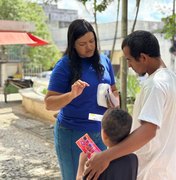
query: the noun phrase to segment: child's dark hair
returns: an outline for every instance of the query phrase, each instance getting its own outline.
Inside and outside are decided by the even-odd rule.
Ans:
[[[111,141],[112,142],[116,144],[117,143],[121,141],[126,137],[129,135],[131,129],[132,123],[132,119],[131,115],[127,112],[121,109],[117,108],[109,108],[105,113],[102,120],[102,128],[108,137]]]

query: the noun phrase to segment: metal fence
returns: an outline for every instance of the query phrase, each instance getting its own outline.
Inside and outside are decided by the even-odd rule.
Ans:
[[[35,77],[43,71],[43,69],[42,65],[38,65],[38,67],[35,67],[31,64],[26,64],[28,65],[24,65],[23,68],[23,73],[25,77]]]

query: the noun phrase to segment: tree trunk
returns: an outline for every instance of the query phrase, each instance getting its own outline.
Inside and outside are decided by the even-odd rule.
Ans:
[[[133,32],[134,31],[137,20],[139,10],[140,4],[140,0],[137,0],[136,2],[136,6],[137,8],[135,17],[134,21],[131,32]]]
[[[112,61],[115,47],[117,39],[118,28],[118,24],[119,10],[120,4],[120,0],[118,0],[117,7],[117,15],[116,19],[115,32],[113,42],[111,53],[111,58],[110,56],[111,61]]]
[[[96,10],[97,0],[94,0],[94,14],[93,12],[94,16],[95,26],[97,38],[97,43],[99,52],[101,52],[100,42],[99,35],[98,27],[97,20],[97,11]]]
[[[174,19],[173,18],[174,26],[174,31],[171,42],[172,42],[172,47],[174,47],[176,32],[176,26],[175,11],[175,0],[173,0],[173,10],[172,15]],[[175,70],[175,56],[172,52],[171,54],[171,68],[174,72]]]
[[[127,98],[127,62],[125,58],[124,59],[124,55],[121,60],[120,67],[120,84],[121,88],[120,86],[121,100],[121,107],[123,110],[127,110],[127,100],[126,102]],[[128,0],[123,0],[122,3],[122,38],[126,37],[127,35],[128,21],[127,14],[128,4]]]

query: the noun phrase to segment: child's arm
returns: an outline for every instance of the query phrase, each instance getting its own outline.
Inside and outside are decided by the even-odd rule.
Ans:
[[[87,154],[86,154],[83,152],[81,152],[79,158],[79,163],[77,173],[76,180],[82,180],[83,176],[84,169],[85,163],[87,160]]]

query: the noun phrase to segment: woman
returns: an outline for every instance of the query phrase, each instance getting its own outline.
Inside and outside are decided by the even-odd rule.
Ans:
[[[89,120],[89,113],[98,114],[103,115],[107,108],[97,105],[97,88],[100,83],[104,83],[109,84],[114,95],[118,98],[118,93],[116,88],[113,70],[109,59],[103,55],[99,55],[97,47],[97,39],[93,28],[90,23],[82,19],[77,19],[70,24],[67,37],[68,43],[66,50],[63,56],[54,67],[50,80],[48,88],[48,92],[45,98],[45,103],[48,110],[60,110],[57,119],[54,131],[56,150],[63,180],[75,180],[76,176],[79,159],[80,150],[75,143],[80,137],[86,133],[92,138],[102,151],[106,148],[101,139],[101,121]]]

